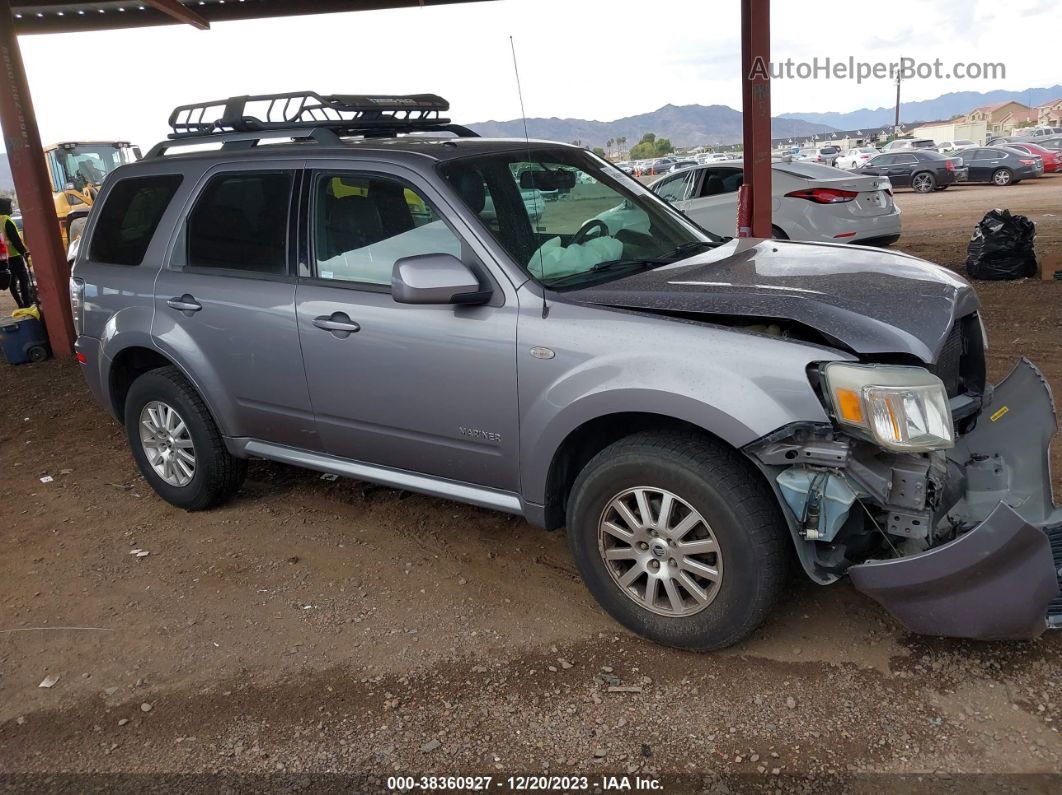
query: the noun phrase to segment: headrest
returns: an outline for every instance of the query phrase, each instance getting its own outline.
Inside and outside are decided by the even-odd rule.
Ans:
[[[451,181],[455,189],[473,212],[479,214],[485,207],[486,194],[483,180],[479,173],[473,170],[462,170],[455,171]]]

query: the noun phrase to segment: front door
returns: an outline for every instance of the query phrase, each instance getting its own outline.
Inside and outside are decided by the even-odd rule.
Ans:
[[[743,180],[743,172],[741,168],[726,166],[711,166],[700,170],[702,179],[693,182],[690,196],[684,200],[675,202],[675,206],[700,226],[720,236],[731,237],[736,236],[737,210],[737,192]]]
[[[443,199],[417,176],[398,169],[385,174],[375,163],[373,171],[345,170],[308,172],[305,193],[304,238],[305,272],[295,294],[305,368],[318,429],[325,451],[344,458],[506,490],[517,490],[516,304],[496,288],[491,303],[479,306],[398,304],[389,293],[394,262],[401,257],[434,253],[452,253],[475,270],[484,286],[499,287],[480,257],[437,210]]]
[[[152,329],[156,343],[184,366],[217,416],[224,433],[310,449],[319,449],[302,362],[295,313],[295,274],[290,270],[289,239],[294,241],[292,202],[296,171],[287,164],[257,163],[252,167],[219,166],[205,175],[187,211],[169,264],[160,271],[155,284],[155,310]]]

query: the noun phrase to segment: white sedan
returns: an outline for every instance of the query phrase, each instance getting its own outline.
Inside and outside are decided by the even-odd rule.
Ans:
[[[794,161],[772,163],[772,221],[774,237],[804,241],[887,245],[897,240],[901,232],[900,211],[893,199],[891,184],[887,178],[855,174],[817,163]],[[671,203],[702,227],[723,236],[734,236],[736,232],[737,192],[743,181],[743,170],[740,163],[714,164],[709,163],[665,176],[649,185],[651,190]],[[613,235],[625,226],[623,207],[618,207],[601,215]]]
[[[864,165],[881,152],[875,147],[868,146],[849,149],[845,151],[836,159],[835,166],[840,169],[851,170],[858,168]]]

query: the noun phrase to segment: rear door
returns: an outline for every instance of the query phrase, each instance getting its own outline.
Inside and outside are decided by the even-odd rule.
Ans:
[[[994,155],[994,150],[983,148],[974,149],[967,157],[964,157],[964,162],[968,167],[968,179],[971,181],[984,182],[989,180],[993,169],[992,166],[993,160],[999,160]]]
[[[190,199],[175,239],[169,264],[159,272],[155,285],[155,311],[152,328],[156,344],[182,365],[219,419],[223,432],[230,436],[251,437],[307,449],[319,449],[303,368],[295,315],[295,279],[291,264],[294,243],[292,201],[297,169],[284,162],[257,162],[252,165],[221,164],[207,171]]]
[[[516,371],[516,297],[502,290],[502,279],[483,265],[488,256],[471,234],[445,220],[443,197],[419,175],[395,165],[353,162],[307,172],[302,196],[305,207],[296,306],[306,374],[323,448],[338,457],[511,491],[517,490],[518,415]],[[394,302],[390,289],[394,262],[400,257],[447,252],[463,260],[495,294],[488,305],[410,305]]]

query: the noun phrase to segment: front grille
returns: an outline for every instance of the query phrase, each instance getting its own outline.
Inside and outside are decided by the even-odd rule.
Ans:
[[[943,382],[949,398],[957,396],[961,393],[961,363],[964,345],[962,330],[963,323],[959,320],[952,328],[934,367],[935,373]]]
[[[936,361],[929,369],[942,380],[949,398],[964,394],[983,395],[985,380],[985,368],[984,349],[980,326],[976,313],[958,320],[952,327]]]
[[[1062,524],[1045,529],[1050,541],[1056,573],[1059,581],[1060,592],[1048,606],[1047,617],[1048,625],[1053,628],[1062,628]]]

